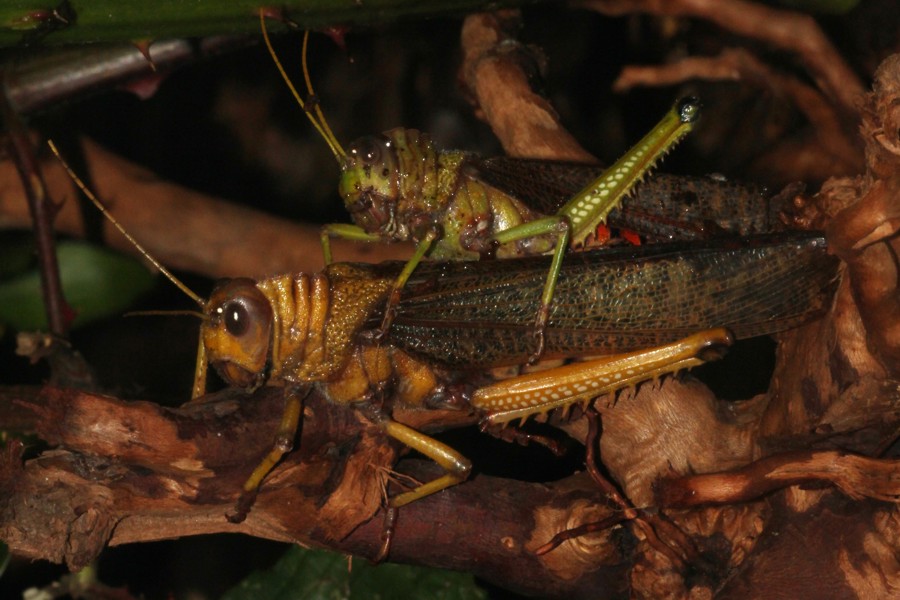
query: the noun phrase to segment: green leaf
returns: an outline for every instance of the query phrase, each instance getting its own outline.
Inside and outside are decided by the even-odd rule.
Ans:
[[[83,242],[63,241],[57,247],[61,280],[65,297],[76,313],[73,328],[97,319],[122,313],[142,294],[146,292],[153,286],[155,279],[153,274],[137,260]],[[40,287],[40,278],[37,270],[33,269],[25,274],[0,282],[0,321],[19,330],[47,330],[47,323]]]
[[[475,583],[473,575],[431,568],[389,564],[374,566],[364,560],[355,559],[350,569],[347,557],[327,551],[305,549],[295,545],[269,570],[254,573],[223,596],[223,600],[239,600],[255,598],[266,598],[272,600],[343,600],[403,598],[424,598],[440,600],[484,600],[488,595]]]
[[[71,0],[65,4],[70,13],[55,16],[53,10],[60,2],[34,1],[0,2],[0,46],[9,47],[21,44],[28,34],[43,34],[40,38],[41,43],[50,45],[92,42],[128,42],[170,38],[238,34],[259,35],[259,8],[265,4],[255,0],[231,0],[225,2],[170,0],[143,1],[133,0]],[[396,19],[461,13],[527,3],[525,0],[367,0],[286,0],[270,4],[273,11],[282,10],[303,29],[315,29],[337,24],[385,23]]]
[[[286,600],[295,598],[322,599],[336,599],[347,598],[347,560],[336,554],[323,551],[306,550],[299,547],[291,547],[279,561],[269,570],[255,572],[223,596],[221,600],[238,600],[246,598],[266,598],[270,600]]]
[[[425,598],[443,600],[479,600],[488,598],[486,592],[476,584],[473,576],[469,574],[433,568],[393,564],[373,565],[366,561],[357,560],[354,565],[351,581],[351,598]]]

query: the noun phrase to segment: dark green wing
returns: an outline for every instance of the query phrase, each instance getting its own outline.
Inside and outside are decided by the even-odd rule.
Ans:
[[[764,187],[730,180],[717,176],[698,177],[662,174],[654,174],[638,185],[620,207],[610,213],[608,221],[611,226],[634,231],[653,241],[707,239],[724,234],[745,235],[770,232],[779,228],[778,213],[792,196],[793,188],[773,196]],[[520,159],[508,157],[495,157],[487,159],[474,158],[468,161],[466,167],[470,175],[518,199],[528,206],[545,214],[555,214],[563,204],[602,173],[602,166],[581,163]]]
[[[558,280],[545,337],[547,358],[611,353],[666,343],[705,328],[728,326],[739,339],[790,329],[822,314],[828,308],[836,284],[838,259],[828,254],[823,237],[813,233],[792,233],[741,239],[611,248],[569,255]],[[549,264],[545,256],[497,261],[430,263],[420,265],[404,291],[388,336],[392,344],[431,360],[457,368],[478,368],[523,362],[532,350],[534,321]]]

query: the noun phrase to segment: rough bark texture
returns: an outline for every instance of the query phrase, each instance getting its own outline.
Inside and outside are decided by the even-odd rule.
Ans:
[[[16,404],[36,415],[38,435],[59,448],[21,466],[20,449],[12,444],[2,465],[3,537],[21,556],[66,562],[74,570],[90,562],[105,546],[216,532],[237,532],[277,540],[325,547],[373,558],[381,548],[381,518],[376,518],[397,453],[384,435],[352,409],[331,405],[314,396],[307,399],[299,448],[271,474],[245,522],[231,525],[225,518],[250,470],[269,448],[283,401],[280,389],[264,388],[252,397],[230,389],[179,409],[48,387],[42,390],[18,390]],[[623,536],[624,532],[602,532],[566,545],[548,558],[537,558],[532,551],[562,529],[608,516],[612,509],[605,506],[590,479],[577,476],[549,486],[477,477],[466,485],[403,508],[390,550],[392,560],[467,570],[499,583],[514,580],[522,593],[561,595],[598,589],[621,590],[625,584],[622,552],[613,544],[596,557],[596,546]],[[412,464],[407,475],[428,480],[436,475],[434,465]],[[422,427],[422,414],[403,419]],[[429,414],[424,417],[434,426],[439,415]],[[461,420],[450,412],[450,423]]]

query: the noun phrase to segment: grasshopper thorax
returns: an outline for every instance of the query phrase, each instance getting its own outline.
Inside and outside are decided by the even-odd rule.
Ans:
[[[360,138],[351,144],[343,161],[339,191],[354,222],[368,233],[381,234],[400,240],[409,239],[408,215],[429,211],[429,202],[434,197],[437,183],[436,168],[436,155],[429,136],[416,130],[397,128],[379,135]]]
[[[222,281],[214,290],[205,309],[206,318],[202,326],[201,333],[209,362],[229,385],[253,390],[265,382],[272,334],[273,312],[270,302],[251,279],[240,278]]]

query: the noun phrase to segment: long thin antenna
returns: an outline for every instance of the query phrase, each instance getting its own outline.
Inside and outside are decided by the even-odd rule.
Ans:
[[[302,70],[308,93],[311,98],[318,98],[313,88],[308,67],[308,51],[309,31],[305,30],[303,40],[301,58]],[[318,118],[319,122],[337,149],[341,157],[345,158],[346,154],[330,127],[326,119],[319,103],[315,101],[314,109]]]
[[[98,209],[141,254],[148,260],[166,277],[183,292],[204,309],[207,302],[191,290],[148,252],[141,244],[137,242],[111,214],[105,206],[91,191],[67,163],[52,140],[47,140],[48,145],[75,184]]]
[[[346,153],[329,127],[318,104],[310,111],[289,77],[279,59],[273,47],[268,34],[265,22],[265,14],[264,9],[260,9],[260,25],[266,46],[278,70],[297,102],[304,111],[312,124],[326,142],[340,164],[346,157]],[[302,57],[303,70],[309,96],[315,96],[307,68],[306,53],[308,38],[308,30],[304,35]],[[316,117],[311,113],[315,111]]]
[[[140,311],[131,311],[124,314],[125,317],[140,316],[189,316],[196,317],[204,321],[208,320],[208,316],[202,312],[187,310],[144,310]]]

